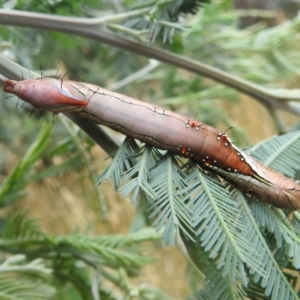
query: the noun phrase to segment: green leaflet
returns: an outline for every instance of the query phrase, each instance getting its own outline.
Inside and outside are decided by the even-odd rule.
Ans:
[[[266,165],[280,172],[289,177],[294,177],[296,171],[300,169],[300,163],[299,165],[300,157],[300,131],[296,131],[298,132],[294,132],[280,136],[271,138],[252,147],[246,151],[250,155],[261,161]]]
[[[43,152],[47,149],[49,143],[49,139],[51,132],[52,126],[51,122],[43,126],[40,131],[35,141],[27,151],[25,154],[15,167],[6,178],[4,182],[0,185],[0,206],[4,206],[8,203],[12,202],[24,195],[24,188],[31,178],[32,169],[37,161],[41,156]]]
[[[42,278],[47,276],[53,271],[46,267],[41,259],[36,259],[30,262],[26,261],[25,255],[20,254],[11,256],[0,264],[0,299],[23,300],[53,299],[56,290]]]

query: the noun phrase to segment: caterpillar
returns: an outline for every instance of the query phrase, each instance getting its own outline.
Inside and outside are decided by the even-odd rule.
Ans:
[[[4,91],[15,95],[37,108],[57,113],[62,112],[68,112],[96,123],[107,126],[126,135],[163,150],[191,159],[206,169],[211,170],[233,184],[242,191],[276,207],[294,211],[300,209],[300,186],[293,179],[285,177],[280,173],[265,166],[261,163],[238,149],[231,141],[225,132],[221,132],[210,126],[191,118],[186,117],[158,106],[140,101],[124,95],[112,92],[103,88],[90,84],[71,81],[62,81],[50,78],[42,78],[19,81],[6,80],[4,84]]]

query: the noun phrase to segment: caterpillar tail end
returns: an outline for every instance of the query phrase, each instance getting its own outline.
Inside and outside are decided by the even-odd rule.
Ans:
[[[88,102],[88,101],[69,97],[61,93],[57,93],[53,99],[53,103],[57,106],[63,105],[64,106],[77,106],[82,107],[87,106]]]
[[[12,80],[8,79],[6,81],[5,79],[3,90],[8,93],[14,94],[14,90],[15,86],[17,83],[17,81]]]
[[[67,89],[64,89],[52,79],[36,80],[32,79],[20,81],[16,81],[8,79],[4,83],[4,91],[8,93],[14,94],[24,101],[32,105],[37,108],[46,110],[51,111],[55,113],[73,111],[78,108],[79,109],[84,107],[88,105],[88,101],[84,99],[78,99],[74,97]]]

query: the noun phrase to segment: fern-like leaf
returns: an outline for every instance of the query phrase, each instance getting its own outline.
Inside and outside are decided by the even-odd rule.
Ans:
[[[138,191],[143,190],[147,196],[150,215],[154,220],[154,226],[158,229],[164,228],[163,238],[167,244],[174,244],[178,234],[184,234],[188,240],[198,242],[194,245],[200,252],[204,250],[210,263],[205,271],[209,289],[209,297],[216,299],[244,299],[246,288],[250,282],[260,286],[266,296],[275,299],[297,299],[295,288],[288,280],[283,268],[297,268],[299,264],[299,238],[300,218],[296,211],[291,218],[287,218],[284,211],[271,207],[264,203],[256,202],[214,175],[203,171],[194,163],[190,161],[184,163],[177,157],[169,153],[161,152],[148,146],[143,147],[131,147],[125,156],[118,156],[117,160],[126,159],[129,167],[125,168],[119,174],[120,181],[122,193],[127,195],[132,192],[135,200]],[[259,158],[283,172],[283,167],[287,167],[287,174],[293,175],[298,168],[300,137],[300,133],[293,133],[282,137],[276,138],[247,151],[253,153]],[[289,152],[289,162],[285,165],[282,160]],[[128,142],[133,145],[132,141]]]
[[[248,280],[244,264],[255,269],[259,273],[263,274],[261,258],[257,248],[257,244],[252,241],[243,211],[240,206],[237,198],[230,194],[218,180],[213,177],[209,177],[202,173],[193,165],[191,172],[190,182],[198,182],[197,186],[192,184],[195,195],[192,200],[195,203],[193,220],[197,235],[204,250],[210,252],[209,258],[214,258],[219,255],[217,269],[222,269],[221,274],[227,277],[230,273],[231,281],[234,282],[238,277],[246,287]]]
[[[298,299],[294,290],[294,286],[291,286],[287,280],[285,275],[280,265],[276,259],[269,246],[269,242],[263,234],[259,225],[254,217],[250,208],[248,204],[248,199],[241,192],[237,192],[240,202],[242,206],[243,216],[243,220],[247,222],[246,225],[248,229],[249,237],[252,237],[251,245],[256,248],[258,253],[260,257],[261,267],[263,274],[254,270],[256,269],[250,268],[249,275],[255,283],[259,283],[265,290],[265,295],[270,296],[274,299]],[[282,298],[278,298],[279,295],[283,296]]]
[[[29,219],[27,218],[28,212],[26,211],[19,211],[21,212],[14,213],[9,215],[4,222],[4,227],[1,235],[3,239],[11,240],[12,239],[18,239],[19,241],[23,240],[24,241],[29,238],[34,238],[42,235],[41,234],[39,224],[37,219]]]
[[[153,224],[159,231],[164,225],[165,227],[163,237],[166,244],[174,245],[177,237],[180,232],[186,235],[189,239],[193,240],[193,227],[191,221],[192,211],[189,203],[186,203],[180,198],[181,190],[185,189],[188,185],[185,180],[184,175],[178,162],[174,156],[167,152],[156,164],[150,171],[149,185],[155,193],[156,197],[154,198],[148,197],[148,209],[150,213],[149,217],[155,219]]]
[[[42,154],[47,148],[51,131],[52,125],[51,123],[42,127],[41,131],[35,141],[20,160],[13,170],[10,173],[0,187],[0,206],[3,206],[19,198],[20,195],[25,195],[23,190],[26,185],[31,179],[30,175],[36,161],[40,158]]]
[[[289,177],[294,177],[296,171],[300,170],[300,154],[299,150],[300,146],[300,131],[287,134],[269,139],[252,147],[245,152],[260,160],[267,166],[269,166]]]
[[[123,186],[120,188],[120,192],[123,197],[127,197],[131,193],[131,201],[135,203],[141,189],[151,198],[155,197],[155,192],[151,188],[148,183],[149,177],[149,172],[152,167],[155,163],[155,157],[154,153],[150,153],[152,148],[145,144],[145,149],[141,148],[139,153],[141,154],[140,159],[135,161],[130,169],[129,168],[122,179]]]
[[[21,300],[28,300],[51,299],[55,293],[55,289],[45,282],[42,278],[47,276],[51,273],[51,269],[46,268],[40,259],[35,260],[27,263],[24,255],[19,254],[10,257],[0,264],[0,299]]]
[[[300,251],[300,231],[295,229],[290,222],[283,213],[279,210],[275,210],[268,207],[259,203],[255,203],[252,207],[252,212],[258,224],[269,232],[273,234],[276,240],[277,244],[277,248],[283,248],[286,255],[292,259],[293,264],[296,269],[300,269],[300,259],[299,255]]]
[[[112,180],[114,185],[114,189],[117,190],[121,183],[121,178],[124,173],[131,168],[130,162],[132,161],[132,157],[137,155],[139,148],[135,141],[130,138],[126,138],[117,152],[114,156],[114,158],[111,163],[105,171],[98,177],[97,184],[98,185],[103,181],[108,181]],[[126,159],[131,156],[131,160]]]

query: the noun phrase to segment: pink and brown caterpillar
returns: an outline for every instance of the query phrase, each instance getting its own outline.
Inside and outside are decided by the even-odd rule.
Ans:
[[[74,113],[78,116],[109,127],[126,135],[156,147],[191,159],[203,167],[211,169],[243,191],[254,196],[261,201],[269,203],[277,207],[292,210],[300,210],[300,186],[293,180],[284,176],[280,173],[266,167],[261,163],[235,147],[225,133],[198,121],[181,115],[160,107],[131,98],[127,96],[112,92],[91,84],[68,81],[63,81],[47,78],[42,79],[18,81],[6,80],[4,86],[4,91],[14,94],[37,108],[57,113],[62,112]]]

